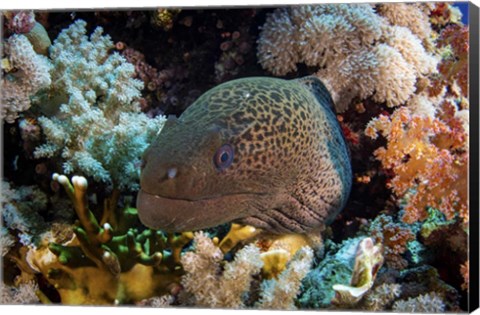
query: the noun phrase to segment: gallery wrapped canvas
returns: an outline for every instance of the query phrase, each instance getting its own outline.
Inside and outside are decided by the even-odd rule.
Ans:
[[[478,305],[478,7],[467,3],[425,2],[401,3],[324,3],[281,6],[179,7],[79,10],[2,10],[2,75],[0,116],[3,124],[0,240],[2,259],[1,304],[38,304],[194,308],[422,312],[470,312]]]

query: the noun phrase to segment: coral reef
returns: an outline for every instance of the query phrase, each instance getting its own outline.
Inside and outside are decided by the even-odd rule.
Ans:
[[[0,226],[0,252],[2,257],[6,255],[10,249],[11,248],[12,248],[15,243],[15,239],[9,234],[8,229],[2,226],[1,228]]]
[[[381,214],[372,221],[370,226],[369,231],[376,243],[384,244],[384,255],[386,264],[390,267],[400,270],[404,269],[408,264],[407,260],[401,256],[407,251],[408,242],[416,240],[416,236],[410,227],[405,224],[393,222],[392,217],[382,214]]]
[[[393,303],[401,294],[401,284],[390,284],[384,283],[378,286],[367,293],[361,304],[359,305],[361,309],[372,311],[380,311],[388,309],[389,305]]]
[[[0,282],[0,303],[10,304],[131,305],[149,307],[203,307],[271,309],[318,309],[412,312],[469,312],[470,263],[468,242],[470,221],[467,188],[469,157],[469,25],[462,24],[462,14],[455,3],[425,3],[327,4],[273,8],[187,9],[161,8],[150,10],[52,12],[46,11],[3,11],[0,115],[3,122],[4,172],[1,185],[1,213],[0,244],[3,278]],[[349,147],[354,179],[349,202],[325,230],[304,234],[270,234],[254,227],[231,223],[201,231],[172,234],[145,228],[138,219],[134,196],[138,189],[142,153],[164,125],[166,115],[179,116],[202,92],[222,82],[241,77],[271,75],[292,78],[315,75],[324,81],[335,102],[337,118]]]
[[[229,32],[225,34],[225,41],[222,42],[219,47],[222,52],[221,56],[215,64],[215,74],[216,82],[223,82],[235,78],[238,74],[241,67],[245,62],[245,61],[252,49],[251,39],[246,29],[242,29],[229,33]]]
[[[296,309],[294,301],[300,290],[301,281],[310,270],[313,260],[313,250],[307,246],[300,248],[292,257],[287,258],[286,267],[274,277],[269,277],[258,284],[260,272],[265,266],[258,245],[253,242],[245,246],[236,252],[232,262],[223,262],[223,254],[219,246],[215,245],[214,241],[200,231],[195,235],[194,242],[194,251],[185,253],[181,259],[185,274],[182,278],[182,284],[185,289],[181,297],[185,304],[203,307],[215,307],[246,308],[256,300],[254,304],[255,308],[270,309]],[[275,249],[271,249],[274,255],[279,254]],[[253,289],[259,285],[257,294]]]
[[[37,186],[22,186],[15,189],[7,182],[2,182],[1,187],[1,192],[2,220],[5,226],[16,233],[21,243],[25,245],[29,245],[33,243],[38,236],[47,229],[47,224],[42,217],[40,213],[46,210],[47,206],[47,197]],[[8,243],[8,238],[6,242]]]
[[[0,301],[4,304],[16,304],[20,305],[29,304],[36,304],[40,303],[40,299],[38,297],[36,292],[38,291],[38,285],[32,281],[30,282],[22,284],[17,287],[11,287],[7,286],[0,281]]]
[[[334,285],[342,283],[350,283],[352,277],[358,245],[364,237],[357,238],[349,239],[340,244],[338,249],[335,246],[329,250],[327,249],[328,253],[317,265],[313,267],[311,272],[308,273],[302,282],[302,292],[298,299],[298,302],[302,308],[312,308],[317,309],[330,307],[331,302],[335,295]]]
[[[383,3],[385,4],[380,4],[375,8],[378,14],[386,18],[390,24],[405,27],[411,30],[412,33],[422,40],[429,38],[432,32],[428,17],[432,9],[431,4],[425,3],[414,4],[404,3]]]

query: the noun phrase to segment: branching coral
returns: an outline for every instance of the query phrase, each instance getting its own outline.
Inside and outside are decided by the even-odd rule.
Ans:
[[[393,306],[393,311],[398,312],[407,312],[411,313],[414,312],[418,313],[422,312],[427,313],[442,313],[445,309],[445,305],[442,298],[434,292],[431,292],[414,298],[410,298],[407,300],[400,300],[395,302]]]
[[[458,96],[468,97],[468,86],[469,48],[469,30],[468,26],[462,26],[454,24],[443,29],[437,42],[437,46],[442,49],[444,49],[444,57],[439,65],[439,72],[443,75],[434,80],[432,92],[439,88],[439,86],[446,85],[450,87],[450,90]]]
[[[51,66],[47,58],[43,56],[37,55],[26,36],[22,35],[12,35],[7,41],[5,48],[9,63],[11,68],[2,79],[0,115],[6,122],[13,123],[20,113],[31,107],[31,98],[40,90],[48,87],[51,83],[50,70]]]
[[[41,190],[34,186],[23,186],[16,189],[12,187],[6,182],[2,182],[1,199],[2,213],[2,219],[4,226],[14,233],[18,234],[21,243],[27,245],[31,244],[35,241],[33,237],[36,237],[46,229],[47,225],[39,212],[44,211],[47,206],[47,197]]]
[[[362,301],[360,307],[363,309],[371,311],[383,311],[387,309],[388,305],[393,303],[401,294],[401,284],[390,284],[384,283],[378,286],[369,292],[367,294]]]
[[[259,38],[257,54],[260,64],[275,75],[284,75],[297,69],[296,64],[301,63],[318,68],[317,76],[323,79],[329,88],[335,102],[337,110],[342,111],[346,109],[354,98],[364,99],[371,96],[375,101],[381,103],[385,102],[388,106],[395,106],[405,103],[416,91],[416,82],[425,75],[435,72],[437,60],[427,52],[414,30],[401,26],[393,18],[391,24],[384,18],[376,14],[372,6],[367,4],[327,4],[315,6],[302,6],[283,9],[278,9],[268,16]],[[412,22],[405,25],[410,27],[421,22],[429,28],[428,17],[424,12],[415,6],[407,6],[403,12],[418,11],[419,15],[411,17]],[[394,9],[398,4],[391,4]]]
[[[445,214],[448,220],[457,215],[462,218],[464,222],[468,222],[467,174],[468,154],[464,149],[466,136],[462,125],[455,115],[454,105],[445,101],[440,115],[443,119],[413,114],[405,107],[397,109],[390,117],[382,115],[372,120],[368,125],[365,132],[369,137],[376,138],[380,132],[388,141],[387,147],[381,147],[375,151],[376,158],[381,161],[384,168],[392,170],[395,175],[390,182],[390,186],[397,196],[406,198],[405,214],[403,220],[408,223],[426,219],[428,215],[427,210],[428,206],[436,208]]]
[[[308,247],[302,247],[290,261],[285,269],[278,277],[278,279],[265,280],[261,286],[262,291],[260,300],[256,306],[263,309],[273,309],[292,310],[296,308],[294,301],[300,290],[301,281],[307,274],[310,270],[313,260],[313,250]]]
[[[134,228],[138,221],[135,210],[131,208],[117,209],[115,201],[107,200],[102,219],[98,220],[89,209],[87,198],[87,180],[82,177],[73,177],[72,182],[62,175],[55,174],[54,179],[63,185],[74,206],[79,221],[71,235],[57,234],[53,230],[43,234],[43,240],[36,246],[28,246],[16,260],[23,263],[23,273],[40,273],[57,290],[63,304],[109,304],[139,301],[159,295],[169,293],[169,288],[180,280],[181,271],[179,267],[181,250],[191,239],[188,233],[177,236],[166,236],[159,232]]]
[[[182,284],[189,293],[193,294],[195,305],[199,306],[218,307],[227,307],[238,308],[244,306],[243,295],[248,292],[254,275],[259,273],[263,264],[260,255],[259,249],[253,245],[247,245],[236,253],[234,261],[225,264],[222,273],[221,263],[223,259],[223,253],[204,233],[197,233],[195,236],[195,252],[189,252],[182,256],[181,261],[186,273],[182,279]]]
[[[260,272],[265,265],[273,262],[264,259],[260,251],[259,244],[254,242],[247,245],[236,252],[232,262],[224,262],[223,252],[219,246],[203,232],[199,232],[195,235],[194,244],[195,250],[184,254],[181,259],[182,265],[186,273],[182,278],[182,284],[185,290],[183,299],[189,304],[198,306],[240,308],[245,308],[258,299],[258,301],[254,304],[256,308],[272,309],[295,309],[295,299],[300,290],[301,281],[310,270],[313,259],[313,250],[308,246],[301,247],[291,258],[286,249],[282,251],[287,253],[286,266],[272,277],[264,278]],[[271,249],[271,256],[280,257],[277,249]],[[263,278],[263,281],[259,285],[258,280]],[[280,243],[275,246],[284,246]]]
[[[40,301],[37,295],[38,289],[38,285],[32,281],[25,283],[21,284],[17,287],[11,287],[7,286],[0,280],[0,300],[2,304],[17,304],[21,305],[28,304],[36,304],[40,302]]]
[[[13,245],[15,244],[15,242],[14,238],[13,238],[5,227],[1,226],[0,229],[0,253],[1,257],[5,256]]]
[[[133,66],[117,53],[108,54],[113,44],[108,36],[102,36],[102,30],[99,26],[88,39],[86,35],[85,21],[77,20],[74,24],[61,32],[51,48],[51,56],[53,64],[52,81],[49,92],[40,97],[43,112],[49,112],[48,116],[39,117],[39,121],[47,141],[38,147],[34,153],[36,157],[60,157],[63,161],[63,171],[68,174],[75,172],[79,172],[100,182],[113,183],[114,187],[120,189],[138,189],[138,181],[140,157],[150,141],[162,127],[164,120],[162,116],[152,119],[141,113],[137,102],[143,83],[132,78],[134,71]]]

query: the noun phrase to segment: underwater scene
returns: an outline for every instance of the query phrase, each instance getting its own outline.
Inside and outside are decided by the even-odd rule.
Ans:
[[[0,304],[115,305],[150,307],[306,310],[351,310],[409,312],[467,312],[469,308],[469,200],[468,196],[469,130],[469,39],[468,10],[455,4],[441,2],[417,3],[324,4],[277,7],[117,9],[45,11],[2,11],[1,102],[3,173],[1,187],[1,230],[2,280],[0,284]]]

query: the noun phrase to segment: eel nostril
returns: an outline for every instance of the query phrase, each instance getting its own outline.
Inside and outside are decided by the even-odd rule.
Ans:
[[[142,159],[140,165],[140,170],[143,170],[145,167],[147,163],[145,159]]]
[[[176,177],[177,173],[177,168],[173,167],[167,170],[167,175],[168,179],[172,179]]]

